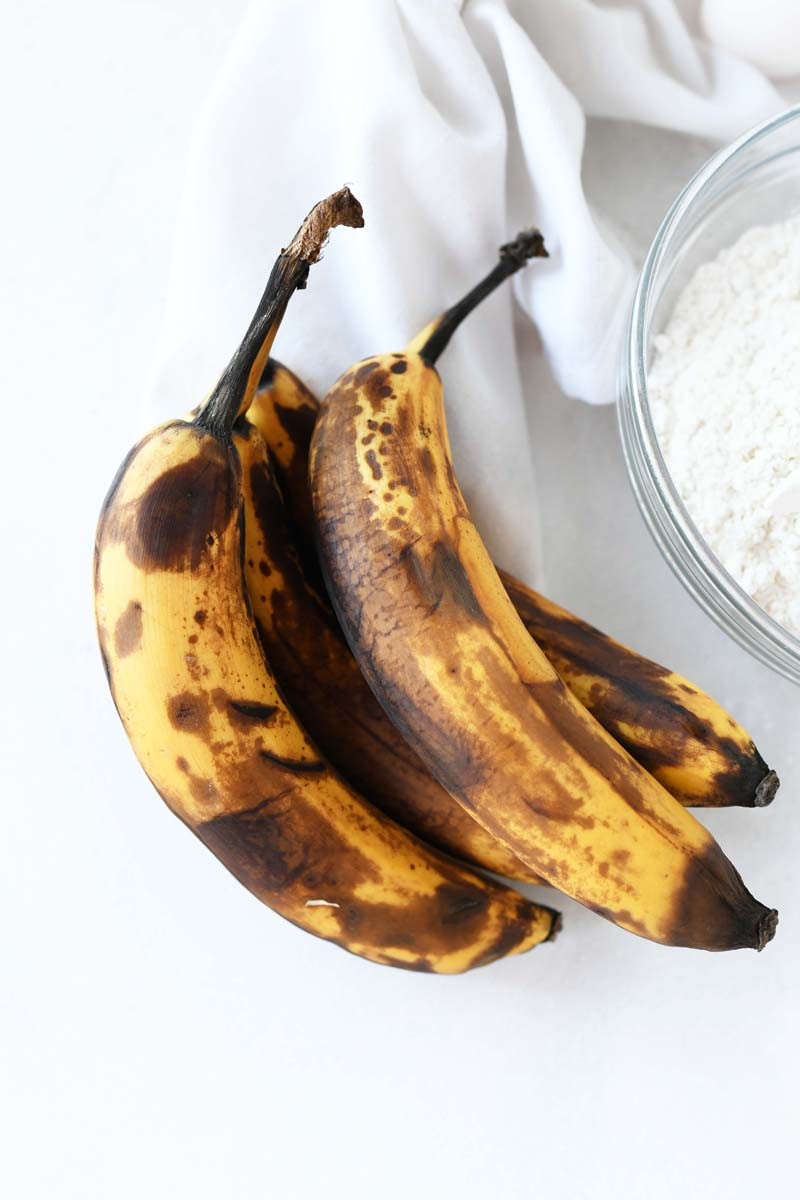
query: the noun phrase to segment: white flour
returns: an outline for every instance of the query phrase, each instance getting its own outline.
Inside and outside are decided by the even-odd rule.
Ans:
[[[781,224],[754,228],[711,262],[700,267],[680,296],[664,333],[655,339],[656,353],[648,384],[655,426],[671,476],[695,524],[722,564],[763,609],[794,634],[800,635],[800,216]]]

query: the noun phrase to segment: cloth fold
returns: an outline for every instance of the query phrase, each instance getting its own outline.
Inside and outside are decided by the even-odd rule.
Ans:
[[[698,40],[690,4],[667,0],[558,0],[262,0],[249,8],[195,133],[179,220],[161,344],[149,400],[149,416],[163,418],[193,406],[218,376],[246,325],[274,256],[315,201],[347,181],[364,206],[366,229],[334,231],[323,262],[313,268],[308,290],[294,298],[274,351],[321,396],[349,364],[371,353],[401,348],[422,325],[461,295],[493,264],[498,246],[522,228],[536,223],[544,232],[550,256],[517,275],[512,290],[524,312],[537,325],[545,354],[562,391],[593,404],[612,401],[620,342],[635,279],[635,267],[583,190],[580,170],[588,115],[643,122],[725,141],[785,106],[775,87],[753,67]],[[539,563],[535,486],[512,322],[511,286],[491,297],[456,337],[441,363],[456,465],[471,508],[498,562],[535,582]]]

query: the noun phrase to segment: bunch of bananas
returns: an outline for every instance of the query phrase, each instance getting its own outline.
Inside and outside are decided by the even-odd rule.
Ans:
[[[316,206],[278,259],[246,335],[212,393],[196,411],[152,430],[126,457],[102,506],[95,555],[96,616],[102,655],[115,704],[139,760],[166,803],[253,894],[300,927],[375,962],[424,971],[457,973],[553,939],[561,917],[474,868],[528,883],[551,884],[622,927],[657,942],[716,950],[764,946],[776,930],[777,914],[754,899],[721,849],[685,806],[766,805],[779,785],[744,730],[702,690],[607,637],[494,567],[472,522],[452,469],[437,361],[461,321],[492,290],[532,258],[546,255],[540,234],[529,230],[501,250],[497,266],[469,294],[432,323],[400,353],[375,356],[347,370],[320,406],[302,382],[268,355],[292,293],[303,286],[334,225],[362,226],[361,207],[346,187]]]

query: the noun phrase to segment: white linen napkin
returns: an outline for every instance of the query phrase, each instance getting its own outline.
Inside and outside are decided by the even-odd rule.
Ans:
[[[698,40],[693,3],[655,0],[265,0],[251,5],[195,133],[177,234],[161,347],[149,401],[149,416],[159,420],[190,407],[211,387],[246,326],[275,255],[316,200],[347,182],[365,207],[365,230],[335,230],[323,261],[313,268],[308,289],[294,298],[273,351],[321,396],[350,363],[373,352],[398,349],[429,319],[459,297],[495,260],[497,247],[525,225],[542,228],[551,257],[528,265],[512,286],[518,302],[537,327],[553,373],[564,392],[592,403],[612,401],[618,352],[636,271],[583,191],[581,163],[587,115],[632,120],[727,140],[785,106],[772,84],[751,65]],[[534,582],[539,570],[535,488],[512,325],[512,288],[506,286],[470,318],[441,361],[456,464],[469,504],[497,560]]]

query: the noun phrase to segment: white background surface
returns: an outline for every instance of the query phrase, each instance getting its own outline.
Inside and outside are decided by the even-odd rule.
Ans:
[[[162,806],[133,759],[105,688],[90,617],[90,560],[95,513],[118,462],[136,436],[160,321],[183,166],[192,126],[244,4],[154,3],[7,4],[0,67],[6,170],[2,195],[3,463],[3,823],[0,838],[0,1129],[0,1189],[14,1200],[245,1197],[539,1197],[568,1200],[783,1197],[795,1190],[800,952],[798,691],[746,657],[693,606],[650,544],[625,479],[613,413],[566,402],[547,381],[530,332],[523,335],[550,594],[615,634],[694,678],[737,712],[784,781],[773,809],[704,816],[759,897],[781,909],[780,934],[764,954],[709,955],[660,948],[631,937],[564,900],[565,930],[556,944],[461,978],[440,979],[378,969],[306,936],[269,914],[235,882]],[[709,148],[683,139],[605,124],[590,127],[586,172],[594,196],[606,198],[636,245],[645,245],[668,201]]]

